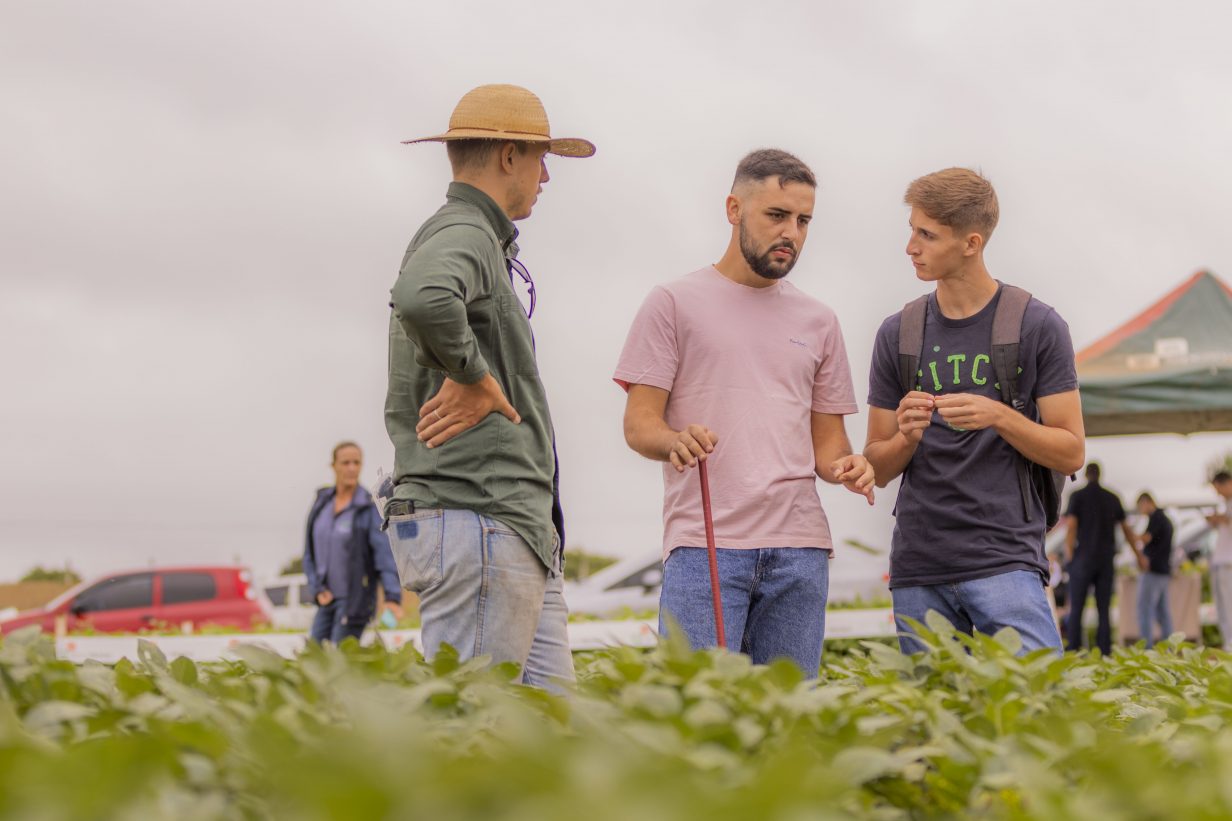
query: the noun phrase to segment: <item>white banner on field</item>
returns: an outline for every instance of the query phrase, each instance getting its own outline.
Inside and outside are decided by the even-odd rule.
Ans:
[[[185,657],[195,661],[211,661],[237,658],[232,650],[241,643],[261,645],[287,658],[295,657],[304,647],[308,637],[301,633],[262,633],[256,634],[204,635],[154,635],[143,638],[157,645],[167,658]],[[568,626],[570,645],[576,651],[622,646],[645,648],[653,646],[659,639],[655,622],[638,620],[572,622]],[[91,660],[113,664],[123,658],[137,660],[138,636],[73,636],[57,638],[56,649],[58,658],[79,663]],[[861,610],[836,610],[826,613],[826,639],[842,639],[890,637],[895,635],[893,618],[890,608]],[[409,642],[422,649],[419,630],[370,630],[364,634],[363,643],[380,640],[393,650]]]

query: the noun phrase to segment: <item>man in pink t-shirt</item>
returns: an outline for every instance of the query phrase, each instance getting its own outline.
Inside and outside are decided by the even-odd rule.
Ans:
[[[630,329],[614,378],[628,393],[624,425],[627,444],[642,456],[664,462],[664,576],[660,607],[660,633],[673,618],[696,649],[716,644],[700,486],[693,467],[708,459],[725,633],[729,649],[747,653],[756,664],[786,656],[811,677],[819,673],[832,539],[816,488],[816,476],[866,496],[872,504],[874,475],[863,455],[853,454],[842,417],[857,410],[841,329],[833,311],[784,280],[803,248],[814,205],[816,183],[812,171],[796,157],[779,150],[760,150],[742,159],[725,209],[732,229],[728,248],[719,262],[652,290]]]

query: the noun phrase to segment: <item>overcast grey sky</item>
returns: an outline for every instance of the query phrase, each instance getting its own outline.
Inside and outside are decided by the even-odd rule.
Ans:
[[[388,293],[410,234],[441,202],[449,171],[441,146],[400,146],[399,140],[443,131],[455,101],[476,84],[511,81],[543,98],[556,133],[593,139],[600,150],[593,160],[556,159],[533,219],[522,223],[522,259],[535,275],[540,303],[534,319],[542,371],[557,425],[571,544],[618,555],[656,550],[661,529],[659,468],[627,451],[619,429],[624,397],[608,378],[635,310],[651,286],[718,260],[728,239],[721,206],[737,160],[753,147],[780,146],[810,162],[821,180],[815,222],[792,281],[838,310],[863,406],[872,338],[880,320],[922,289],[902,251],[907,237],[902,192],[912,178],[951,164],[980,167],[998,187],[1003,219],[987,253],[993,275],[1028,288],[1068,319],[1076,346],[1088,345],[1202,267],[1232,279],[1228,223],[1232,140],[1232,13],[1224,2],[927,2],[631,3],[11,2],[0,1],[0,420],[6,469],[0,479],[0,581],[66,559],[87,574],[157,562],[240,559],[267,573],[301,551],[303,519],[315,488],[330,481],[329,450],[338,439],[356,438],[366,449],[365,481],[393,460],[382,422]],[[1232,446],[1230,435],[1090,441],[1114,488],[1199,489],[1205,463]],[[893,487],[870,509],[842,490],[821,488],[836,538],[889,546]],[[841,549],[834,582],[880,573],[885,561]],[[848,420],[853,443],[863,445],[864,414]]]

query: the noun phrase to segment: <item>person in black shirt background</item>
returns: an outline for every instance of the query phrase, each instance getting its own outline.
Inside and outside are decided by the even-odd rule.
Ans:
[[[1164,511],[1160,510],[1149,493],[1144,492],[1137,499],[1137,510],[1148,519],[1141,540],[1144,546],[1138,557],[1140,567],[1143,571],[1139,581],[1137,607],[1140,633],[1148,648],[1154,645],[1153,621],[1158,621],[1163,639],[1171,636],[1172,630],[1168,593],[1171,571],[1171,557],[1173,549],[1173,524]]]
[[[1127,523],[1124,509],[1119,496],[1100,485],[1101,470],[1098,464],[1090,463],[1085,470],[1087,484],[1071,494],[1066,511],[1067,530],[1065,551],[1069,561],[1069,592],[1071,603],[1067,626],[1069,650],[1079,650],[1083,644],[1083,612],[1089,590],[1094,587],[1098,619],[1096,642],[1104,656],[1111,653],[1110,607],[1114,578],[1114,560],[1117,547],[1115,533],[1118,523],[1130,546],[1136,545],[1137,537]]]

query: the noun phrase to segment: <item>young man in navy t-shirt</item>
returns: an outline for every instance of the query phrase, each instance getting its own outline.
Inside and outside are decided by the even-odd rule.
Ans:
[[[1137,607],[1140,635],[1150,649],[1155,643],[1153,629],[1155,622],[1160,626],[1162,638],[1167,639],[1173,632],[1168,591],[1171,575],[1171,563],[1173,548],[1173,524],[1164,511],[1159,508],[1150,493],[1142,492],[1137,500],[1138,512],[1147,517],[1147,524],[1140,538],[1143,544],[1142,550],[1135,549],[1141,573],[1139,580]]]
[[[886,319],[877,333],[870,378],[870,415],[865,455],[873,465],[880,487],[901,474],[890,562],[890,584],[902,651],[923,649],[903,617],[923,622],[929,609],[937,611],[964,632],[992,633],[1013,626],[1023,638],[1023,652],[1043,647],[1060,650],[1061,643],[1045,590],[1049,567],[1044,554],[1045,512],[1037,493],[1029,497],[1034,507],[1028,520],[1018,477],[1019,458],[1068,474],[1081,468],[1086,453],[1073,346],[1067,325],[1050,306],[1031,298],[1023,318],[1018,353],[1018,391],[1027,402],[1023,413],[1002,402],[991,362],[991,330],[1002,285],[987,272],[983,251],[999,217],[996,194],[989,181],[971,170],[952,168],[914,180],[906,192],[911,236],[905,249],[920,280],[937,285],[928,302],[916,389],[904,393],[899,372],[899,313]]]
[[[1066,554],[1068,562],[1070,607],[1067,622],[1067,637],[1069,650],[1082,649],[1085,632],[1084,611],[1088,593],[1093,589],[1097,612],[1096,644],[1105,656],[1111,653],[1111,625],[1110,610],[1115,578],[1116,530],[1119,526],[1127,542],[1136,554],[1138,537],[1129,526],[1124,508],[1119,496],[1102,485],[1100,465],[1091,462],[1086,469],[1087,484],[1070,495],[1066,509]]]

